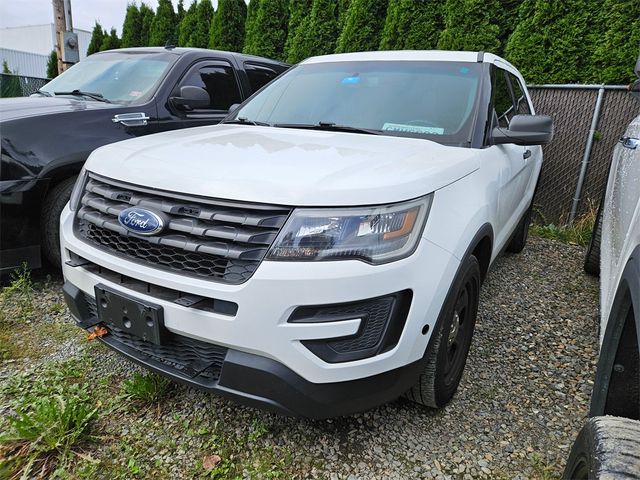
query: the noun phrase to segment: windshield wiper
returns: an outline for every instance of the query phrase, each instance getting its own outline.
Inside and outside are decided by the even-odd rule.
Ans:
[[[43,96],[49,97],[53,96],[49,92],[41,90],[37,90],[35,93],[39,94]]]
[[[222,122],[220,123],[227,124],[242,124],[246,125],[267,126],[271,126],[271,124],[264,122],[249,120],[247,118],[243,117],[239,117],[235,119]]]
[[[336,131],[343,132],[360,133],[376,135],[380,135],[381,131],[377,130],[350,126],[346,125],[338,125],[332,122],[322,122],[322,121],[316,124],[301,124],[289,123],[274,124],[273,127],[286,128],[306,129],[328,131]]]
[[[104,97],[99,93],[87,92],[76,89],[75,90],[66,92],[54,92],[55,95],[66,95],[81,96],[90,98],[94,100],[103,102],[108,103],[113,103]]]

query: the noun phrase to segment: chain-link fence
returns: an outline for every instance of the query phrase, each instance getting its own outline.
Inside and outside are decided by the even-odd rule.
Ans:
[[[44,86],[50,80],[41,78],[29,77],[10,74],[0,74],[0,98],[15,97],[22,97],[31,95]]]
[[[555,133],[553,142],[544,147],[544,163],[541,181],[536,198],[536,221],[540,223],[567,223],[570,219],[573,206],[576,216],[580,216],[592,206],[598,205],[606,183],[613,147],[624,132],[629,122],[640,113],[640,103],[629,95],[624,86],[577,85],[545,85],[528,87],[537,113],[553,116]],[[590,136],[592,140],[590,152],[588,146]],[[583,182],[579,182],[582,173]]]

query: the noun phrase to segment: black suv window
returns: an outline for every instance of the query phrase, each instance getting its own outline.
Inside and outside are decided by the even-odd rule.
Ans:
[[[238,84],[235,75],[234,70],[231,65],[225,62],[208,62],[206,63],[197,65],[191,69],[178,86],[177,91],[183,86],[195,86],[205,89],[208,93],[210,98],[210,102],[209,106],[203,109],[198,109],[198,111],[208,110],[227,111],[232,104],[241,103],[241,98]]]
[[[510,120],[514,115],[514,109],[513,100],[506,74],[508,73],[500,68],[492,67],[492,103],[496,117],[494,117],[494,122],[497,118],[498,125],[503,128],[508,128]]]
[[[255,92],[261,88],[272,80],[277,77],[278,74],[273,70],[264,66],[249,63],[245,63],[245,68],[252,92]]]
[[[508,75],[513,91],[516,103],[516,114],[531,114],[531,110],[521,84],[519,80],[514,74],[508,73]]]

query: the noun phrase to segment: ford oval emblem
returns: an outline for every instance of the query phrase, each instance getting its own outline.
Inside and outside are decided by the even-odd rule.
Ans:
[[[163,218],[157,214],[147,209],[136,207],[130,207],[120,212],[118,219],[119,223],[131,232],[141,235],[153,235],[162,231],[165,225]]]

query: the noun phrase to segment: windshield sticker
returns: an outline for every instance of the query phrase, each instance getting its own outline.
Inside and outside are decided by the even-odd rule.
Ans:
[[[344,85],[354,85],[359,83],[360,81],[360,77],[356,75],[348,77],[346,77],[343,79],[341,83]]]
[[[412,125],[389,123],[384,123],[382,129],[384,131],[388,131],[406,133],[430,134],[433,135],[444,135],[444,128],[434,127],[429,127]]]

